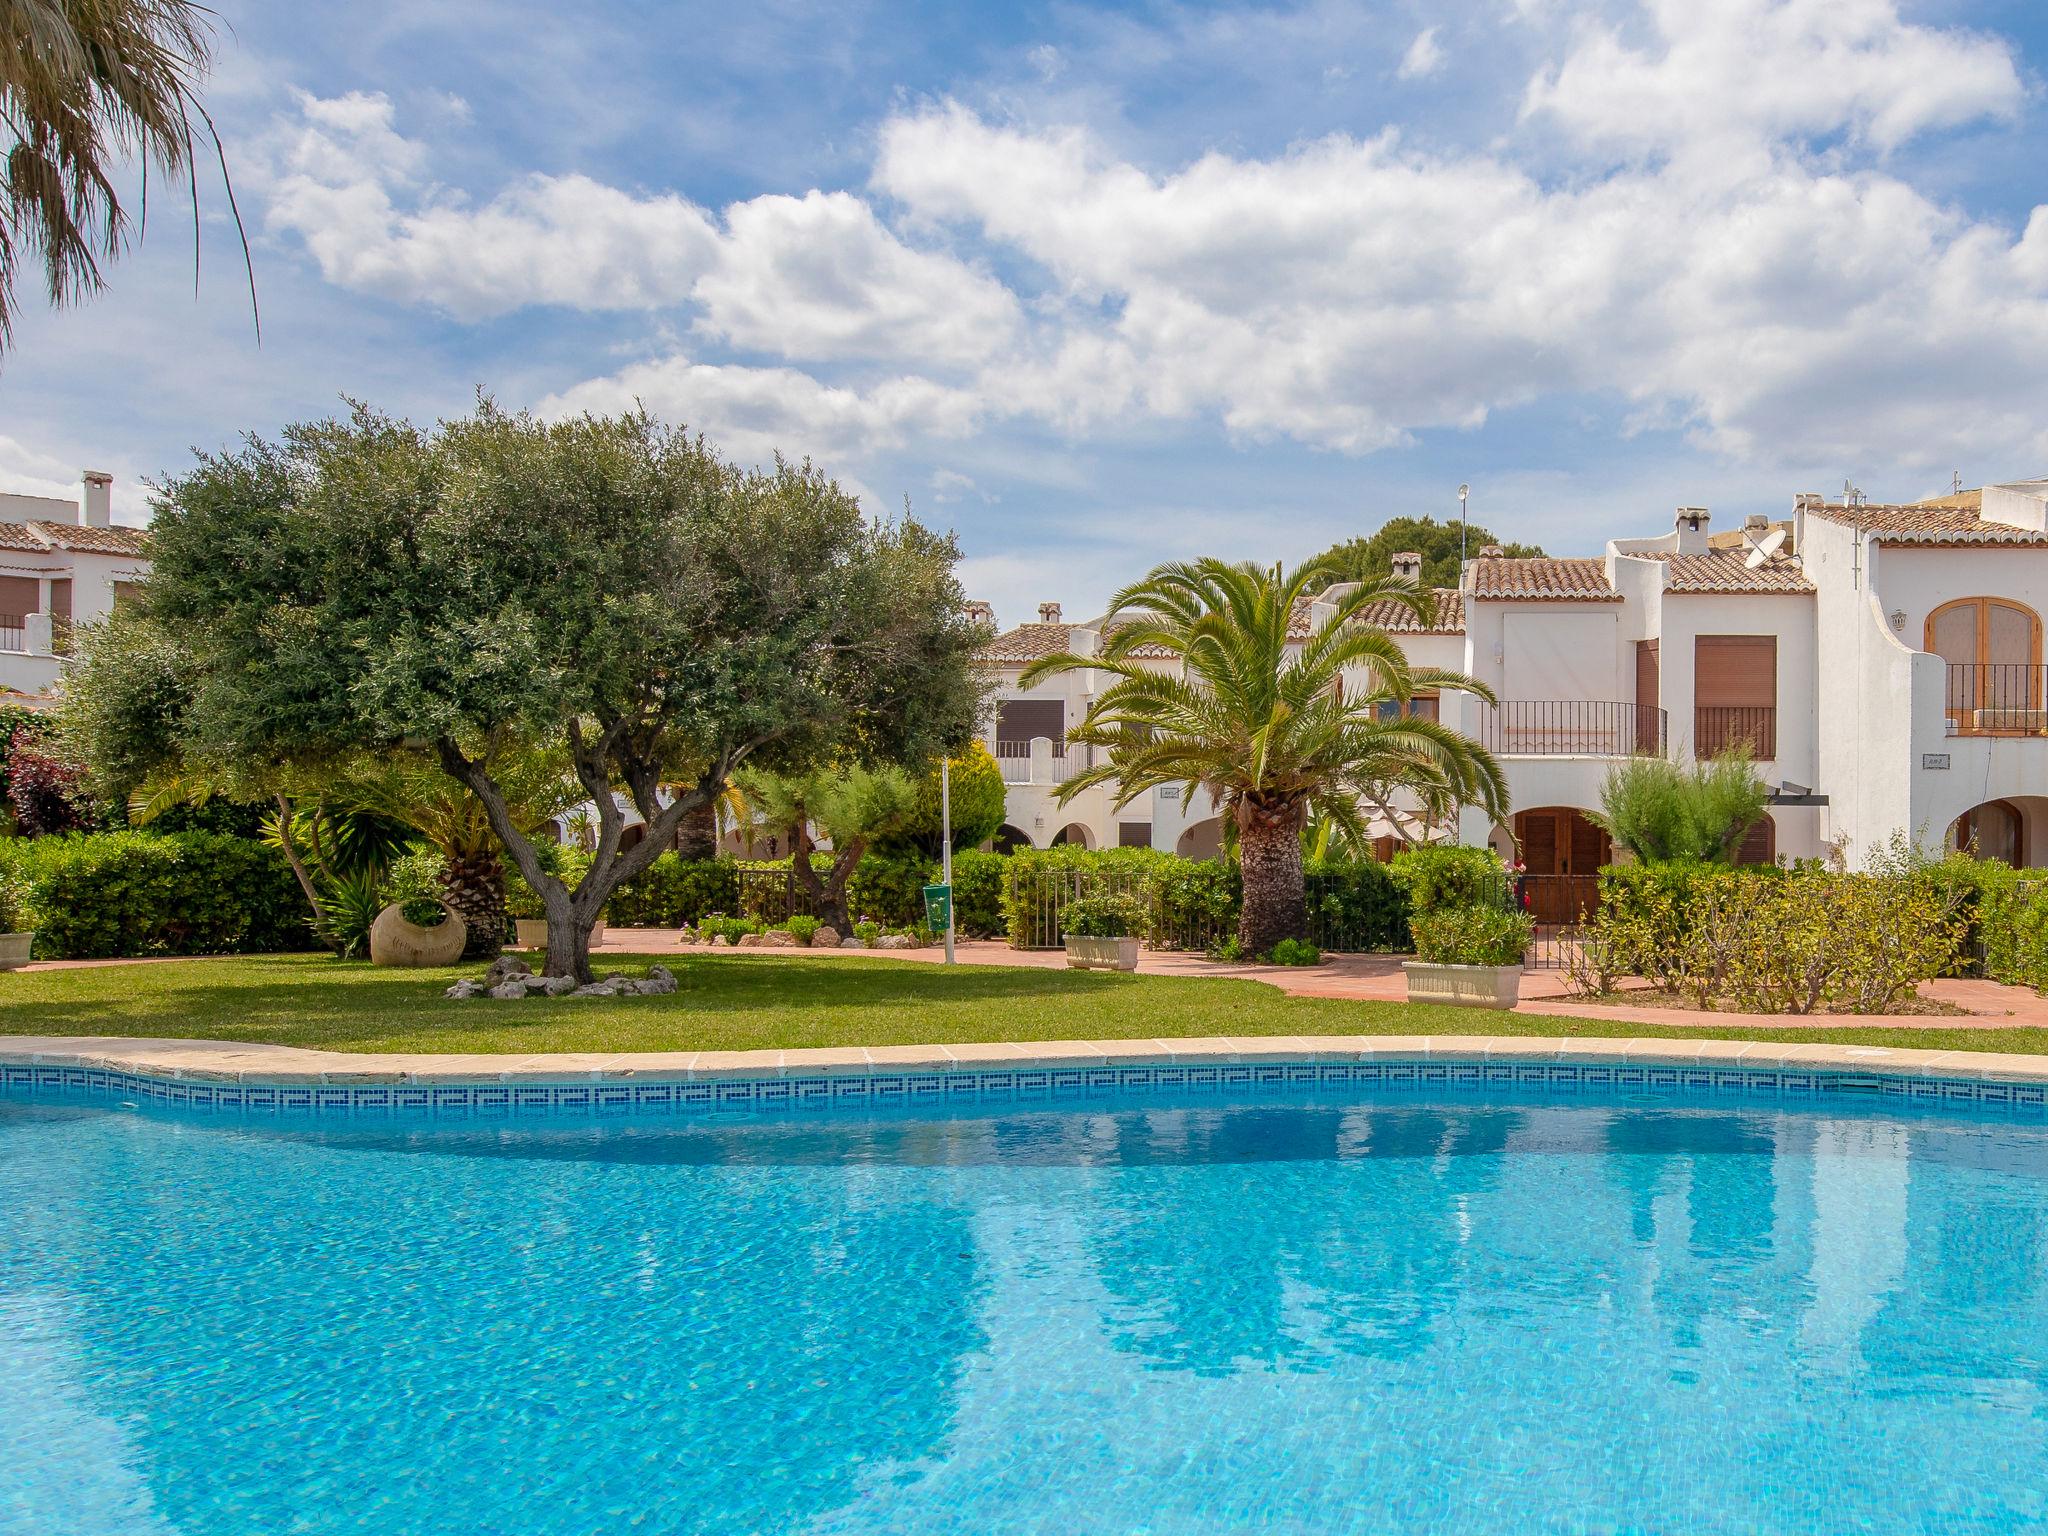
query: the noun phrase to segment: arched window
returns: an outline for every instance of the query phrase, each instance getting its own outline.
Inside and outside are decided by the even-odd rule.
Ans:
[[[2004,598],[1974,597],[1947,602],[1929,614],[1925,627],[1925,648],[1947,662],[1946,708],[1952,729],[1961,734],[2038,731],[2041,723],[2031,714],[2042,709],[2042,628],[2040,619],[2029,607]]]

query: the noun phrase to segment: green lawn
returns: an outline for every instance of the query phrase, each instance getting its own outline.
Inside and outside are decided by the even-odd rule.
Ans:
[[[676,995],[644,998],[447,1002],[440,989],[472,969],[403,973],[317,956],[242,957],[0,975],[0,1034],[83,1034],[258,1041],[361,1052],[497,1053],[778,1048],[839,1045],[1212,1035],[1478,1033],[1597,1037],[1700,1036],[1700,1030],[1391,1003],[1295,999],[1257,982],[977,966],[955,968],[863,958],[728,955],[663,957],[681,981]],[[1929,1028],[1741,1031],[1749,1038],[2026,1052],[2048,1049],[2041,1031]]]

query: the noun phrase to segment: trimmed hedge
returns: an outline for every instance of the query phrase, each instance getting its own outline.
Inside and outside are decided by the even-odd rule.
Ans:
[[[1477,906],[1503,907],[1512,905],[1506,867],[1490,848],[1438,845],[1405,850],[1394,855],[1386,869],[1405,895],[1410,914],[1421,917],[1441,909]]]
[[[678,927],[697,924],[707,913],[737,914],[739,907],[738,866],[733,859],[688,860],[673,850],[662,853],[641,875],[617,888],[606,904],[607,921],[624,926]]]
[[[36,933],[34,953],[39,960],[290,951],[315,948],[305,901],[288,864],[278,852],[252,839],[195,831],[165,834],[126,830],[28,839],[0,838],[0,880],[6,883],[19,922]]]
[[[1992,979],[2048,992],[2048,871],[2016,870],[2000,861],[1975,859],[1960,854],[1952,855],[1935,868],[1937,874],[1963,886],[1963,908],[1968,924],[1966,943],[1970,952],[1981,957],[1984,974]]]
[[[970,938],[993,938],[1004,933],[1003,887],[1008,858],[1004,855],[976,850],[961,850],[954,853],[953,873],[955,924],[959,933]]]
[[[1120,848],[1095,851],[1062,847],[1044,850],[1022,850],[1009,856],[1004,874],[1005,931],[1012,946],[1026,948],[1058,944],[1063,934],[1062,911],[1074,899],[1127,894],[1145,901],[1152,917],[1147,937],[1155,945],[1204,950],[1227,940],[1235,929],[1242,901],[1241,869],[1232,861],[1188,860],[1161,850]],[[1388,866],[1373,862],[1310,861],[1305,868],[1310,942],[1325,951],[1398,952],[1409,947],[1408,901]]]

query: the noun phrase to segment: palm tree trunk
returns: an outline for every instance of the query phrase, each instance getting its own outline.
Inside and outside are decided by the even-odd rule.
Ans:
[[[1240,803],[1237,811],[1243,895],[1238,934],[1240,947],[1249,956],[1264,956],[1283,938],[1305,939],[1307,927],[1304,869],[1300,842],[1303,808],[1298,800],[1265,807],[1248,798]]]
[[[716,801],[711,801],[687,813],[680,824],[677,836],[677,849],[682,859],[694,861],[709,860],[717,855],[717,816]]]
[[[509,922],[502,860],[493,851],[461,856],[445,856],[442,878],[443,898],[468,927],[463,959],[492,959],[502,951]]]

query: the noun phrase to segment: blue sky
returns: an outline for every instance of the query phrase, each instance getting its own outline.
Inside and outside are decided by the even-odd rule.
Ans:
[[[54,491],[85,463],[115,471],[123,516],[146,516],[141,479],[189,464],[191,451],[334,409],[345,394],[420,416],[463,410],[477,389],[550,412],[645,403],[747,458],[808,453],[884,511],[903,503],[961,535],[968,586],[1011,622],[1050,598],[1079,613],[1158,559],[1204,553],[1295,559],[1398,513],[1454,514],[1456,485],[1470,482],[1474,521],[1564,554],[1663,526],[1675,504],[1708,504],[1722,527],[1846,479],[1887,500],[2048,471],[2048,129],[2042,86],[2048,24],[2037,4],[1857,0],[1485,0],[1469,5],[624,4],[428,3],[290,7],[226,2],[213,104],[253,235],[265,334],[256,345],[222,198],[208,194],[200,277],[168,203],[107,294],[82,310],[28,313],[0,376],[0,489]]]

